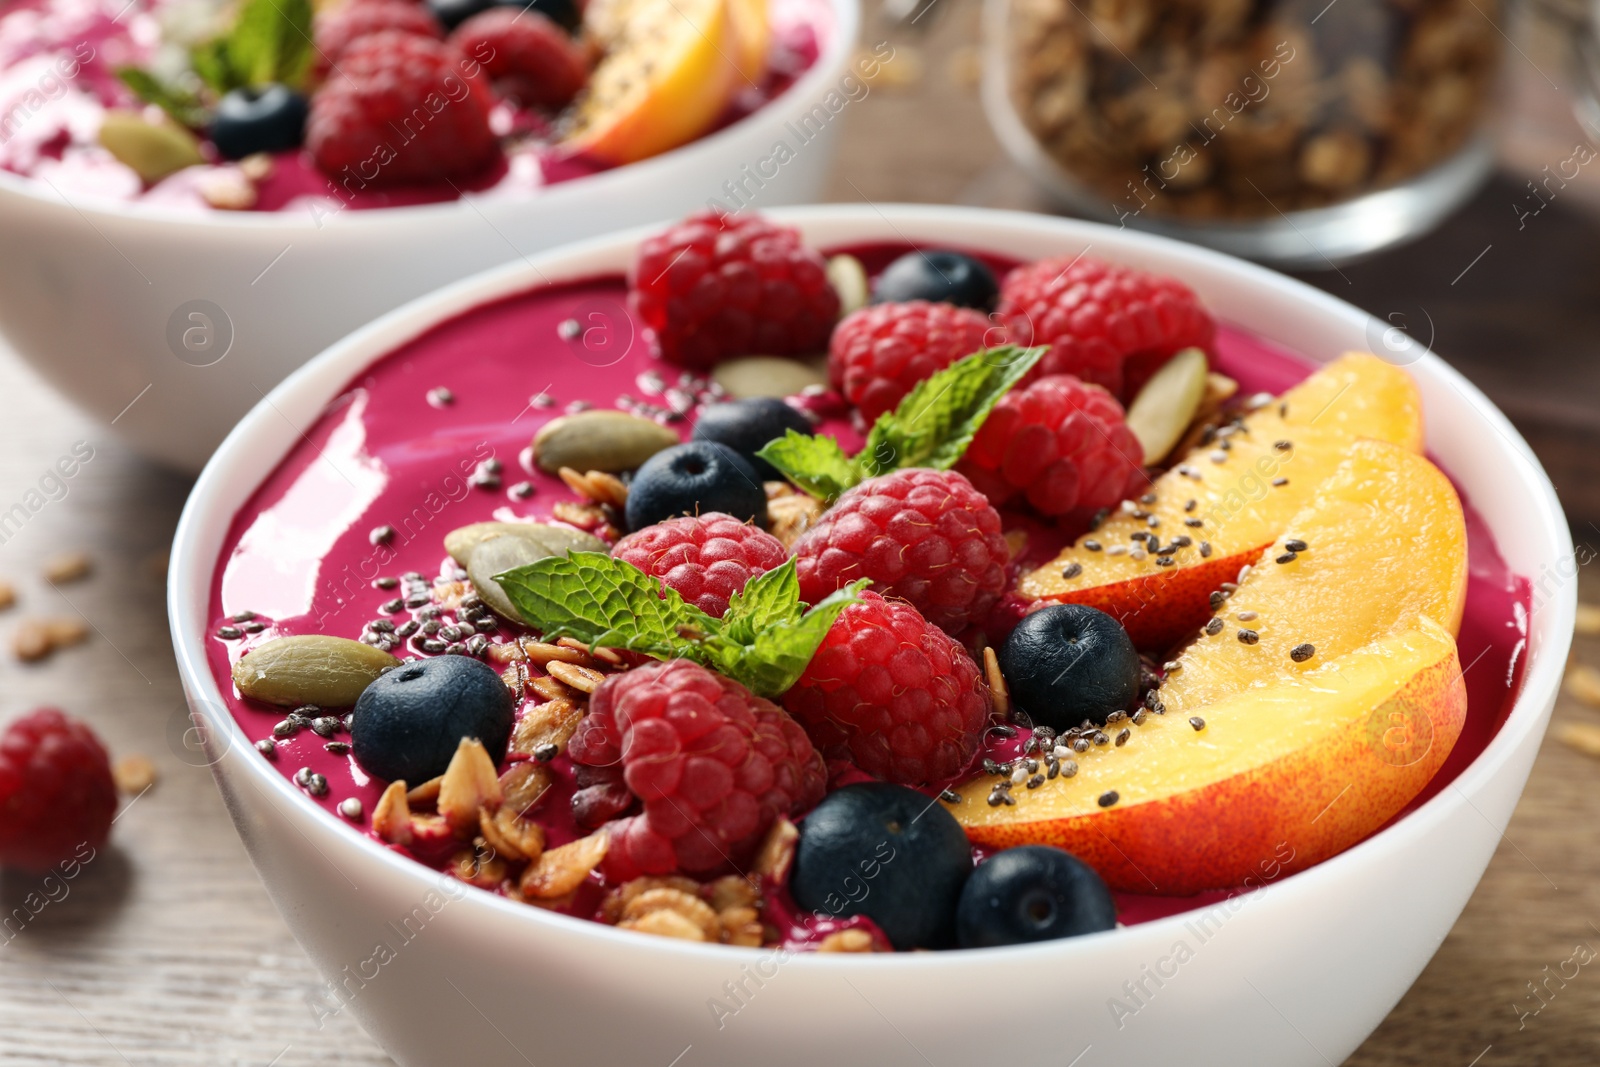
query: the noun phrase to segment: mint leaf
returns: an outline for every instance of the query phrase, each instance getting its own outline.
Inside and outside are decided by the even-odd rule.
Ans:
[[[116,75],[142,102],[159,107],[177,123],[188,128],[198,128],[207,124],[208,118],[205,108],[197,96],[186,89],[162,83],[146,71],[138,68],[125,67],[117,70]]]
[[[862,477],[860,468],[852,458],[847,456],[834,438],[825,435],[809,436],[789,429],[784,437],[772,441],[757,452],[759,457],[769,462],[805,492],[829,502],[859,482]]]
[[[1007,345],[974,353],[918,383],[893,412],[884,414],[875,422],[862,452],[855,458],[866,478],[910,467],[950,468],[958,461],[996,402],[1036,364],[1047,349]]]
[[[226,40],[226,54],[234,87],[260,86],[274,81],[299,88],[310,65],[311,53],[312,9],[310,0],[247,0]]]
[[[226,37],[201,43],[190,50],[190,63],[197,76],[216,96],[220,96],[239,86],[234,77],[227,47]]]
[[[719,622],[684,601],[679,594],[627,563],[597,552],[578,552],[567,556],[549,557],[494,576],[519,612],[548,641],[567,635],[594,647],[625,648],[659,658],[701,658],[691,654],[699,637],[717,630]]]
[[[732,598],[726,618],[719,620],[686,603],[678,593],[627,563],[601,553],[573,553],[564,557],[548,557],[494,576],[523,618],[549,642],[568,635],[590,646],[628,649],[661,659],[687,658],[735,679],[760,696],[776,697],[788,689],[803,671],[839,613],[868,582],[864,579],[835,593],[807,612],[801,602],[793,559],[753,580]]]
[[[731,635],[712,638],[707,644],[715,669],[737,679],[758,695],[774,697],[788,690],[803,672],[841,611],[870,583],[870,579],[862,579],[831,594],[797,619],[774,619],[756,632],[750,641],[738,643],[728,639]]]
[[[770,627],[797,621],[802,615],[803,605],[800,599],[795,558],[789,557],[783,564],[748,581],[745,587],[730,598],[729,607],[721,621],[722,635],[728,640],[749,645],[759,632]]]

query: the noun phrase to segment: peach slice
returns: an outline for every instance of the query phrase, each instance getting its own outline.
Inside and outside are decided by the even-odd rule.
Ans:
[[[1372,438],[1418,452],[1422,445],[1421,406],[1416,388],[1404,372],[1368,353],[1350,353],[1321,368],[1277,400],[1243,417],[1243,427],[1215,442],[1196,448],[1150,487],[1153,503],[1130,503],[1047,564],[1024,576],[1018,586],[1023,597],[1085,603],[1119,618],[1139,648],[1162,652],[1207,620],[1210,595],[1281,534],[1291,518],[1344,457],[1347,446],[1357,438]],[[1186,536],[1188,544],[1152,554],[1135,534],[1156,536],[1165,547]]]
[[[577,105],[567,138],[568,146],[617,165],[638,161],[686,143],[710,129],[745,81],[739,71],[750,46],[746,41],[754,32],[748,11],[741,11],[737,27],[732,6],[745,0],[619,0],[596,5],[585,21],[607,50]]]
[[[1362,440],[1289,525],[1289,537],[1309,544],[1292,562],[1276,563],[1282,546],[1271,547],[1216,618],[1227,620],[1219,632],[1195,639],[1157,694],[1166,711],[1107,727],[1110,736],[1129,730],[1125,745],[1105,744],[1071,756],[1078,770],[1030,789],[1014,787],[1015,806],[986,803],[992,780],[983,776],[955,788],[963,799],[950,807],[975,843],[994,848],[1026,843],[1057,844],[1091,863],[1115,889],[1175,895],[1242,885],[1314,864],[1362,840],[1403,808],[1439,770],[1461,731],[1467,701],[1452,631],[1464,600],[1466,543],[1461,504],[1447,479],[1425,459],[1396,446]],[[1253,644],[1239,638],[1245,627],[1259,636]],[[1308,643],[1311,655],[1290,651]]]
[[[768,0],[730,0],[730,11],[737,48],[734,56],[741,80],[738,89],[759,85],[766,72],[771,38],[768,10]]]

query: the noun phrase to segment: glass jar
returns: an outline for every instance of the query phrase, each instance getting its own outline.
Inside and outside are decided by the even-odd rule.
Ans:
[[[1006,149],[1049,191],[1074,211],[1169,234],[1283,266],[1326,266],[1421,234],[1465,200],[1491,169],[1492,153],[1485,126],[1502,50],[1499,0],[987,0],[984,98],[989,117]]]

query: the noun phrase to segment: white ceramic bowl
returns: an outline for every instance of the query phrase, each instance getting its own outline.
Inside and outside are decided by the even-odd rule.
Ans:
[[[479,271],[568,242],[701,209],[714,199],[736,208],[723,184],[741,185],[758,208],[818,200],[836,148],[840,101],[865,91],[851,60],[859,23],[859,0],[825,0],[818,60],[789,90],[750,116],[712,135],[650,160],[549,187],[536,194],[314,216],[309,210],[267,213],[188,212],[59,193],[49,185],[0,170],[0,334],[54,386],[150,457],[197,471],[235,422],[292,370],[349,332],[405,302]],[[786,163],[771,163],[780,139],[794,151]],[[790,130],[818,108],[807,129],[805,144]]]
[[[1572,631],[1576,592],[1567,524],[1547,477],[1504,416],[1442,360],[1419,350],[1400,353],[1425,396],[1429,443],[1487,521],[1510,568],[1543,583],[1530,618],[1524,689],[1495,741],[1447,789],[1389,828],[1333,859],[1214,909],[1080,938],[1019,948],[864,957],[778,954],[656,939],[556,915],[444,882],[435,872],[388,851],[323,811],[255,753],[226,712],[203,650],[212,571],[232,516],[332,397],[363,368],[435,323],[536,282],[621,270],[641,232],[588,241],[471,279],[385,316],[305,365],[241,422],[202,473],[181,521],[172,553],[169,612],[182,678],[224,797],[274,900],[337,995],[326,1003],[351,1012],[399,1063],[704,1065],[975,1064],[1013,1053],[1052,1064],[1319,1067],[1344,1060],[1377,1025],[1418,975],[1456,919],[1485,868],[1523,787],[1553,704]],[[1256,266],[1154,236],[1032,215],[937,207],[828,206],[777,212],[819,246],[895,240],[984,248],[1025,258],[1081,251],[1181,276],[1221,318],[1323,361],[1368,342],[1383,325],[1330,296]],[[1107,1002],[1141,979],[1153,993],[1136,1015],[1114,1021]],[[1157,989],[1146,976],[1183,940],[1194,954]],[[740,1009],[731,1017],[710,1008],[712,997]]]

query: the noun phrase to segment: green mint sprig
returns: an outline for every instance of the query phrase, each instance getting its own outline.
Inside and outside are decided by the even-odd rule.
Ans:
[[[720,620],[687,603],[677,592],[625,562],[601,553],[582,552],[542,559],[494,576],[523,618],[549,642],[569,636],[592,647],[627,649],[661,659],[688,658],[738,681],[760,696],[775,697],[788,689],[798,679],[841,610],[869,583],[864,579],[838,591],[808,609],[800,598],[794,559],[755,578],[730,600],[729,609]]]
[[[157,106],[182,125],[197,129],[209,125],[214,99],[236,89],[262,86],[274,82],[302,89],[311,66],[313,10],[311,0],[246,0],[229,31],[191,47],[189,55],[190,67],[207,94],[187,86],[163,82],[148,71],[134,67],[119,68],[116,75],[140,100]]]
[[[880,416],[869,432],[864,448],[854,457],[848,456],[833,437],[804,435],[791,430],[756,453],[802,489],[828,502],[867,478],[911,467],[947,469],[956,464],[996,403],[1033,368],[1047,349],[1008,345],[975,352],[921,382],[891,411]]]

